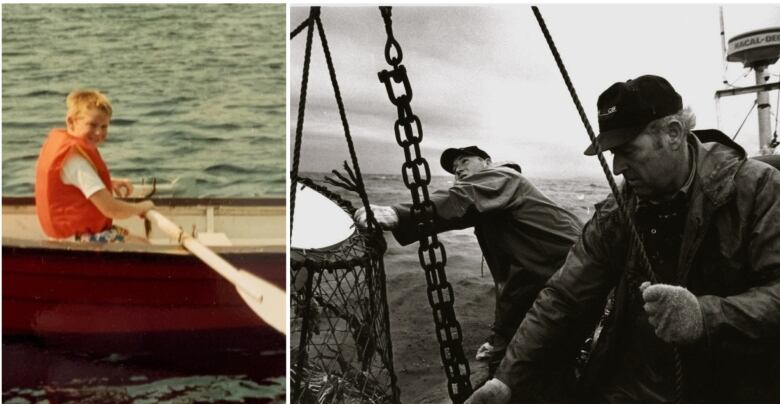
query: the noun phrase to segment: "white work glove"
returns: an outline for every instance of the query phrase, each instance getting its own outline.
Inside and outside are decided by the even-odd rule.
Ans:
[[[505,352],[508,344],[506,340],[499,335],[494,334],[490,339],[478,348],[475,359],[478,360],[485,360],[489,361],[503,358]]]
[[[483,386],[478,389],[466,400],[465,404],[509,404],[511,397],[511,389],[499,379],[494,378],[487,381]]]
[[[477,360],[488,359],[493,351],[494,349],[493,345],[489,342],[485,342],[483,345],[478,348],[475,359]]]
[[[703,319],[699,302],[695,295],[683,287],[664,284],[656,284],[651,286],[649,282],[645,282],[640,285],[640,290],[645,303],[643,307],[648,316],[648,320],[658,337],[667,342],[674,343],[686,343],[693,342],[703,336]]]
[[[370,206],[375,218],[383,230],[394,230],[398,225],[399,219],[396,211],[391,207],[387,206],[371,205]],[[366,228],[368,225],[367,221],[368,219],[366,211],[364,207],[361,207],[354,213],[353,217],[356,223],[359,227]]]

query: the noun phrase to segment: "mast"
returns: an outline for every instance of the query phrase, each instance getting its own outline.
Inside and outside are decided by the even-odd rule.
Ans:
[[[765,90],[757,92],[758,127],[759,133],[760,154],[773,154],[774,148],[770,145],[771,137],[771,105],[769,99],[769,92]],[[758,65],[754,67],[756,84],[758,86],[763,86],[768,83],[769,75],[766,71],[767,65]]]
[[[717,91],[715,95],[717,101],[721,97],[754,92],[757,93],[756,103],[758,108],[759,154],[774,154],[771,132],[771,107],[769,99],[769,91],[780,88],[780,82],[770,82],[767,67],[777,62],[780,55],[780,27],[773,27],[747,32],[736,36],[728,41],[728,49],[726,60],[730,62],[741,62],[745,68],[752,68],[755,72],[756,85],[750,87],[726,89]]]

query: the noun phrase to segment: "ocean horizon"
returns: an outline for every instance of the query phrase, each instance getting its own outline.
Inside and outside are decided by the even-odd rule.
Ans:
[[[588,220],[592,214],[594,205],[607,197],[611,193],[607,181],[589,177],[555,178],[527,177],[529,181],[553,201],[578,216],[583,222]],[[410,193],[405,186],[401,174],[364,174],[363,178],[370,204],[389,205],[411,202]],[[332,173],[320,172],[300,172],[299,176],[311,179],[344,197],[357,207],[363,206],[356,194],[325,182],[324,176],[335,178]],[[432,176],[429,191],[449,188],[453,181],[453,176]]]

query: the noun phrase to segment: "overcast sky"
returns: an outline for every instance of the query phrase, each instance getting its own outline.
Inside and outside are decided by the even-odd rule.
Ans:
[[[581,155],[590,142],[529,5],[499,5],[478,7],[393,7],[393,30],[401,47],[414,95],[411,105],[424,124],[423,152],[436,174],[446,174],[437,163],[442,149],[477,144],[498,161],[517,161],[530,177],[598,177],[602,175],[596,159]],[[699,129],[717,127],[714,91],[724,88],[718,5],[611,5],[544,5],[540,8],[594,129],[598,131],[595,103],[599,94],[613,83],[649,73],[666,77],[697,114]],[[363,173],[399,173],[403,156],[394,139],[393,129],[396,113],[376,72],[389,67],[384,60],[385,31],[378,7],[323,7],[322,17]],[[304,128],[302,171],[326,171],[339,167],[348,154],[320,43],[315,34]],[[767,4],[750,6],[724,5],[726,39],[759,28],[780,27],[780,6]],[[305,39],[305,30],[290,42],[290,126],[292,147],[297,117]],[[733,136],[755,99],[755,94],[724,98],[721,102],[721,130]],[[754,111],[736,139],[753,155],[758,148],[756,111]],[[739,86],[754,85],[754,75],[738,64],[728,63],[727,80]],[[289,17],[293,29],[308,16],[308,7],[292,7]],[[773,130],[777,108],[777,90],[770,93]],[[778,81],[779,63],[770,67],[771,81]]]

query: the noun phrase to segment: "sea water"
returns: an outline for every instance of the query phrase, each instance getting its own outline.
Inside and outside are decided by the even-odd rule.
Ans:
[[[160,183],[173,183],[172,196],[191,197],[281,197],[285,196],[285,6],[264,4],[217,5],[197,4],[156,5],[142,4],[75,5],[5,4],[2,8],[2,195],[33,195],[35,162],[42,143],[50,129],[64,126],[66,94],[77,88],[97,88],[109,96],[114,111],[107,142],[99,148],[114,177],[125,177],[137,182],[155,179]],[[34,340],[3,340],[3,403],[54,402],[235,402],[284,401],[285,381],[284,345],[276,352],[221,346],[163,356],[148,352],[115,352],[98,356],[61,347],[53,349]]]
[[[285,5],[255,4],[99,5],[80,5],[4,4],[2,10],[2,118],[3,196],[33,194],[35,162],[42,143],[51,128],[65,126],[65,96],[75,88],[95,88],[107,93],[114,110],[107,142],[99,148],[113,175],[138,182],[156,177],[159,182],[175,182],[174,196],[201,197],[236,197],[283,196],[285,192]]]
[[[594,210],[594,205],[608,196],[610,192],[608,184],[604,179],[584,177],[556,178],[539,178],[531,176],[527,178],[531,183],[558,205],[574,214],[584,222],[590,219]],[[370,204],[387,205],[393,205],[403,203],[411,203],[411,194],[405,187],[401,174],[365,174],[363,178]],[[327,183],[325,177],[337,179],[334,174],[307,172],[300,175],[309,178],[335,192],[350,201],[355,208],[363,207],[357,194]],[[454,178],[450,176],[432,176],[428,188],[430,192],[447,189],[453,184]],[[473,233],[473,229],[466,229],[465,232]]]
[[[427,293],[426,278],[419,262],[417,243],[401,247],[389,232],[384,232],[387,248],[383,261],[386,278],[386,287],[394,365],[403,403],[431,403],[448,402],[446,376],[443,370]],[[483,364],[474,360],[474,353],[488,335],[495,302],[494,286],[489,268],[484,264],[481,251],[472,227],[440,233],[438,237],[446,252],[447,262],[446,266],[447,282],[453,287],[455,312],[462,328],[462,345],[470,362],[472,381],[476,382],[486,375],[487,370]],[[608,183],[602,178],[539,178],[529,174],[528,180],[553,201],[574,214],[584,222],[593,217],[595,204],[609,195]],[[370,204],[377,205],[392,205],[412,202],[410,193],[405,187],[400,174],[368,174],[363,176]],[[327,188],[345,198],[355,207],[364,206],[355,193],[326,183]],[[428,190],[448,189],[453,183],[453,176],[432,176]],[[336,177],[332,174],[312,173],[301,173],[321,185],[324,176]],[[533,172],[535,167],[524,167],[529,172]],[[388,152],[402,153],[399,148]],[[298,342],[293,337],[290,344],[294,345]]]

